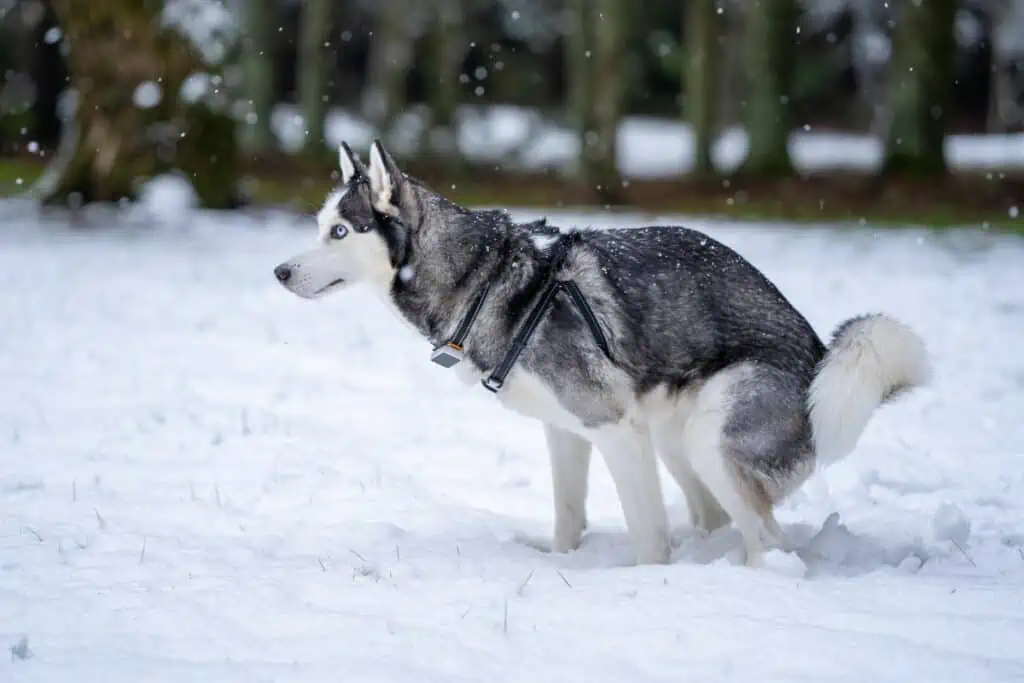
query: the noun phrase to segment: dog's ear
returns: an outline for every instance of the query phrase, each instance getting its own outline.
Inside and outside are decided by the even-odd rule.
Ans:
[[[366,174],[366,170],[359,158],[353,151],[347,143],[343,141],[339,147],[339,163],[342,176],[342,183],[347,185],[352,178]]]
[[[370,153],[370,164],[368,172],[371,190],[372,201],[375,209],[380,212],[388,215],[397,216],[398,212],[397,203],[400,185],[402,181],[402,174],[390,155],[379,140],[375,139],[371,144]]]

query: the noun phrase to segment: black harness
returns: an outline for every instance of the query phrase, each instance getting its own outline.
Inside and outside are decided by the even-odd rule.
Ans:
[[[495,394],[502,388],[509,373],[523,351],[559,292],[564,291],[568,294],[588,325],[596,343],[607,358],[611,358],[610,348],[591,307],[575,282],[571,280],[559,280],[554,277],[567,257],[572,240],[563,236],[553,247],[555,251],[548,266],[547,280],[536,302],[523,321],[499,365],[486,377],[482,379],[483,387]],[[485,283],[474,297],[466,313],[453,336],[449,341],[435,348],[431,356],[432,361],[447,368],[455,365],[464,358],[464,342],[489,293],[491,283]]]

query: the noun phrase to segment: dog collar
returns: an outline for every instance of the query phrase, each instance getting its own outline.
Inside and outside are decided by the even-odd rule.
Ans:
[[[481,310],[490,288],[490,283],[486,283],[475,297],[452,338],[434,349],[431,355],[431,361],[448,369],[459,363],[465,357],[463,345],[476,318]]]

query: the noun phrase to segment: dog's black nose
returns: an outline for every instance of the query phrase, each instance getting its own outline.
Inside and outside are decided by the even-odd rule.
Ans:
[[[282,264],[278,266],[274,269],[274,273],[279,282],[283,284],[284,283],[288,282],[292,275],[292,271],[290,267]]]

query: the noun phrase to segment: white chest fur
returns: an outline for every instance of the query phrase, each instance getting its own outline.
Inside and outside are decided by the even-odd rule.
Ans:
[[[538,419],[542,421],[578,434],[585,434],[586,430],[580,420],[563,406],[552,389],[538,377],[520,366],[513,369],[502,388],[495,396],[503,407],[523,416]],[[482,392],[488,392],[480,384],[483,375],[470,363],[465,361],[454,367],[460,380]]]

